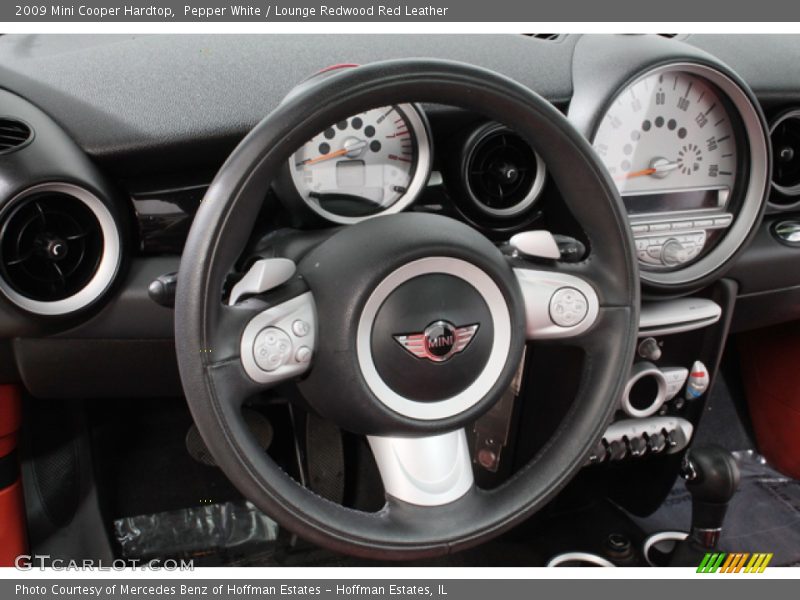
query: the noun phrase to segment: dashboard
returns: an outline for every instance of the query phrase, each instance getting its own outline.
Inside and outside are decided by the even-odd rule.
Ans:
[[[800,99],[800,39],[786,36],[512,36],[323,36],[157,36],[145,39],[123,36],[3,36],[0,40],[0,107],[0,345],[5,356],[2,380],[21,380],[41,396],[117,394],[119,377],[130,384],[125,395],[152,395],[179,390],[174,368],[169,290],[192,219],[216,170],[250,128],[311,76],[336,76],[336,69],[387,58],[430,56],[464,61],[494,69],[536,90],[562,111],[591,144],[626,209],[637,252],[644,295],[649,301],[702,293],[724,277],[736,284],[738,299],[732,325],[739,330],[797,318],[800,191]],[[281,176],[264,190],[264,207],[247,245],[248,256],[267,256],[280,245],[282,228],[306,229],[311,241],[326,230],[401,211],[434,211],[466,222],[503,247],[519,232],[547,228],[583,252],[591,250],[591,236],[577,227],[536,148],[548,140],[522,140],[511,123],[499,123],[455,107],[404,102],[353,115],[298,143]],[[115,364],[90,391],[80,381],[89,368],[73,359],[75,340]],[[324,59],[306,49],[325,45]],[[149,382],[140,376],[145,367],[156,374]],[[71,385],[56,386],[67,370]],[[148,82],[134,92],[131,81]],[[143,369],[128,369],[138,359]]]

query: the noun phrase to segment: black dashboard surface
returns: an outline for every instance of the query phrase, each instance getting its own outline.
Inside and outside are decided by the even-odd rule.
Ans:
[[[37,104],[65,128],[85,151],[96,159],[120,168],[114,159],[161,150],[179,150],[183,145],[202,141],[223,146],[234,144],[269,112],[299,82],[323,68],[337,63],[363,63],[392,58],[433,57],[463,61],[498,71],[533,88],[551,101],[566,101],[570,95],[571,49],[577,37],[553,43],[522,36],[355,35],[305,36],[298,35],[230,36],[224,35],[136,36],[0,36],[0,80],[2,85]],[[147,168],[140,155],[132,168]],[[222,159],[233,146],[224,149]]]
[[[362,63],[391,58],[432,57],[465,61],[497,71],[525,84],[553,102],[566,103],[572,94],[571,68],[574,48],[581,36],[564,34],[553,41],[520,35],[246,35],[242,36],[182,35],[7,35],[0,37],[0,79],[3,87],[28,99],[50,114],[101,165],[124,176],[166,165],[179,168],[189,166],[181,151],[199,144],[215,158],[207,164],[218,164],[236,142],[281,100],[295,84],[320,69],[336,63]],[[725,35],[695,35],[676,38],[712,53],[742,76],[762,101],[790,101],[800,96],[800,46],[794,36]]]

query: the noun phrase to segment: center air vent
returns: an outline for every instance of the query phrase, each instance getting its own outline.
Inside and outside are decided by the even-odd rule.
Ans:
[[[44,184],[30,189],[13,200],[0,220],[0,288],[13,302],[30,312],[53,315],[72,312],[88,305],[107,289],[118,267],[120,251],[119,236],[111,214],[102,202],[86,190],[67,184]]]
[[[773,155],[773,175],[772,184],[776,191],[780,193],[782,197],[772,194],[771,203],[781,206],[795,204],[800,193],[800,109],[795,109],[781,114],[771,125],[770,132]]]
[[[18,120],[0,117],[0,154],[8,153],[18,149],[29,142],[33,136],[32,131],[28,125]]]
[[[468,143],[468,150],[464,167],[467,191],[472,201],[481,212],[496,218],[505,218],[516,217],[530,208],[542,190],[545,176],[545,169],[542,161],[525,140],[507,128],[496,123],[492,123],[478,130]]]

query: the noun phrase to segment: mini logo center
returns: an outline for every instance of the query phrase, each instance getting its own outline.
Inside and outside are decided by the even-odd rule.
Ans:
[[[396,341],[415,357],[430,360],[434,362],[443,362],[466,349],[471,342],[480,325],[476,324],[458,327],[448,321],[438,320],[427,326],[423,333],[393,336]]]
[[[449,356],[455,344],[455,326],[448,322],[444,321],[439,321],[427,327],[424,333],[424,341],[427,352],[432,355],[439,357]]]

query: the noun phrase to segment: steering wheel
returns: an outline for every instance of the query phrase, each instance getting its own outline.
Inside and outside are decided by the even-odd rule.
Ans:
[[[201,435],[220,468],[249,500],[284,526],[312,542],[347,554],[380,559],[412,559],[446,554],[481,543],[514,526],[546,504],[579,470],[616,409],[635,350],[639,303],[638,272],[624,210],[610,178],[586,141],[550,103],[520,84],[491,71],[461,63],[435,60],[398,60],[353,67],[302,87],[252,130],[227,159],[211,185],[194,220],[181,260],[175,309],[176,345],[181,378],[191,412]],[[406,213],[376,217],[335,231],[296,263],[276,256],[258,261],[227,296],[225,283],[244,247],[269,186],[296,148],[331,124],[372,108],[406,102],[431,102],[470,109],[512,127],[537,150],[557,184],[567,206],[587,234],[590,252],[582,262],[537,264],[503,254],[493,243],[465,224],[436,214]],[[342,429],[367,436],[385,489],[386,503],[378,512],[357,511],[320,497],[290,477],[261,448],[247,428],[241,412],[243,401],[285,380],[295,381],[307,406]],[[585,359],[577,396],[553,436],[528,464],[497,488],[486,490],[476,487],[464,428],[488,410],[511,385],[527,342],[553,338],[584,349]]]

